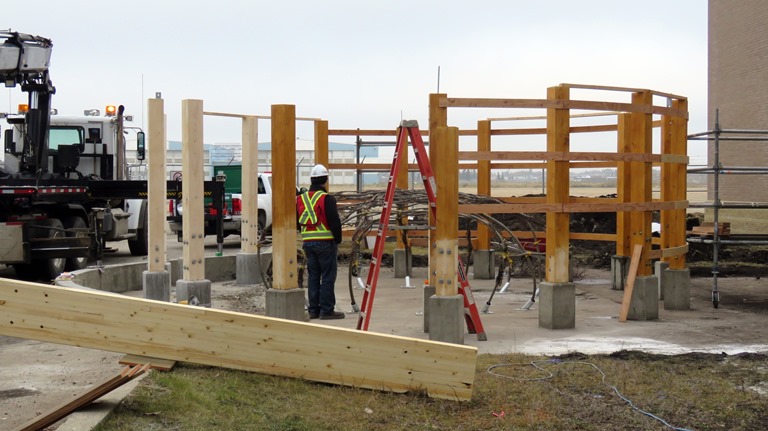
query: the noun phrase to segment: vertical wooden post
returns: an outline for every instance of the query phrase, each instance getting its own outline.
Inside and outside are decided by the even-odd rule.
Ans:
[[[407,190],[409,186],[408,180],[409,174],[408,164],[409,164],[408,150],[410,146],[406,145],[403,149],[403,153],[398,159],[399,166],[398,171],[398,175],[396,179],[396,188],[402,190]],[[405,248],[405,245],[403,241],[403,231],[401,231],[396,235],[397,239],[396,248],[401,250]],[[407,217],[401,217],[400,224],[407,225],[408,221]],[[401,209],[407,209],[406,207]]]
[[[164,99],[148,99],[147,105],[148,117],[148,155],[147,159],[148,171],[148,200],[147,205],[148,217],[149,251],[148,271],[153,272],[164,271],[167,257],[165,226],[166,222],[165,213],[167,195],[166,154],[166,129],[164,109]]]
[[[241,250],[245,253],[257,253],[258,233],[258,121],[256,117],[247,116],[242,118],[242,201]]]
[[[638,244],[643,245],[637,276],[648,276],[652,274],[652,269],[648,255],[651,249],[651,211],[633,211],[630,216],[631,234],[630,242],[633,247]],[[652,153],[652,117],[651,113],[634,112],[629,114],[630,148],[632,153],[647,154]],[[630,202],[635,203],[652,203],[652,162],[630,162]],[[647,91],[632,94],[632,104],[637,105],[652,105],[652,93]]]
[[[429,94],[429,146],[428,153],[433,169],[436,164],[435,160],[436,154],[445,144],[437,134],[437,127],[447,127],[447,108],[440,107],[440,100],[447,98],[447,94],[437,93]],[[428,277],[430,286],[435,286],[434,276],[436,275],[435,260],[434,235],[434,231],[430,230],[429,235],[429,270]],[[431,212],[429,212],[429,226],[435,226],[436,222]],[[450,175],[456,175],[456,172],[451,172]],[[439,181],[436,173],[435,180]]]
[[[673,117],[663,116],[662,121],[662,154],[687,155],[687,119],[682,117]],[[662,200],[687,201],[687,165],[682,163],[664,163],[662,170]],[[662,211],[662,248],[678,247],[686,245],[686,210],[683,208],[674,210]],[[685,269],[686,263],[686,255],[667,257],[662,260],[669,263],[669,269]],[[687,113],[688,103],[685,99],[672,101],[672,108]]]
[[[327,169],[329,162],[329,147],[328,124],[328,120],[314,120],[314,154],[315,164],[323,164]]]
[[[547,240],[546,255],[546,281],[553,283],[569,283],[570,266],[569,251],[569,214],[561,211],[547,211],[546,216],[546,236]],[[569,134],[570,114],[568,109],[549,108],[547,112],[547,152],[569,152]],[[546,203],[551,204],[560,204],[569,202],[569,161],[547,161],[547,190]],[[547,95],[549,100],[569,100],[569,87],[558,86],[548,88]]]
[[[477,195],[491,196],[491,177],[490,160],[479,160],[477,172]],[[488,120],[484,120],[477,123],[478,132],[477,137],[477,152],[491,151],[491,122]],[[488,226],[482,223],[478,223],[477,228],[476,245],[474,248],[478,250],[490,250],[490,235]]]
[[[454,296],[458,294],[457,278],[458,252],[458,177],[456,173],[458,169],[458,127],[438,127],[435,135],[430,135],[433,139],[437,137],[442,144],[440,151],[435,153],[433,168],[437,185],[436,204],[436,227],[433,242],[436,249],[435,258],[436,284],[436,296]]]
[[[273,173],[272,179],[273,201],[273,288],[284,290],[294,289],[298,288],[297,275],[296,194],[295,190],[296,184],[296,117],[294,105],[271,105]]]
[[[184,213],[182,224],[183,234],[183,279],[189,281],[204,280],[204,210],[203,193],[204,170],[203,162],[204,158],[203,137],[203,100],[182,100],[182,202]]]
[[[616,255],[630,257],[631,249],[631,237],[630,220],[631,212],[627,211],[616,212],[617,222]],[[630,171],[629,162],[623,161],[617,162],[617,194],[618,202],[623,204],[630,202],[631,188],[631,182],[629,178]],[[618,140],[618,153],[622,154],[631,152],[630,147],[631,140],[629,136],[630,130],[629,125],[629,114],[624,113],[617,116]]]

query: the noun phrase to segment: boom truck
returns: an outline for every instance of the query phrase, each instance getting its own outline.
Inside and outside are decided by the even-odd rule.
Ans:
[[[0,164],[0,264],[12,265],[20,279],[49,279],[57,277],[62,271],[84,268],[92,256],[101,262],[107,241],[128,240],[131,255],[142,256],[148,253],[147,230],[147,182],[129,179],[126,160],[124,107],[109,108],[103,117],[93,109],[81,117],[61,117],[52,114],[51,103],[55,88],[50,80],[49,71],[52,43],[48,38],[9,31],[0,31],[0,78],[8,88],[20,85],[22,91],[28,93],[28,103],[16,114],[3,114],[9,128],[3,130],[4,157]],[[223,202],[223,185],[207,182],[204,189],[220,209]],[[138,160],[144,161],[145,134],[139,130],[136,134]],[[168,181],[168,196],[174,198],[181,195],[181,183]]]

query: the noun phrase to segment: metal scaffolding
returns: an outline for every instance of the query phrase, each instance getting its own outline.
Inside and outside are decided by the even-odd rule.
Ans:
[[[710,131],[689,135],[687,139],[713,142],[713,160],[711,166],[687,169],[689,174],[704,174],[713,175],[713,201],[689,205],[690,208],[713,208],[713,234],[711,239],[703,237],[688,237],[689,242],[712,244],[713,248],[713,263],[712,272],[713,278],[712,301],[713,305],[716,309],[719,304],[718,276],[719,272],[718,268],[719,250],[721,244],[736,245],[768,245],[768,235],[752,234],[730,234],[726,240],[722,239],[719,229],[719,212],[720,208],[735,209],[763,209],[768,208],[768,202],[723,202],[720,198],[720,175],[761,175],[768,174],[768,167],[723,167],[720,161],[720,141],[735,141],[768,142],[768,130],[726,129],[721,129],[719,121],[719,110],[716,110],[714,129]]]

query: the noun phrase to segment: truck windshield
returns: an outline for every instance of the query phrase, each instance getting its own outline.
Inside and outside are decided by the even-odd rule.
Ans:
[[[84,139],[84,130],[80,127],[52,127],[49,131],[49,149],[56,150],[61,145],[76,145],[80,146],[82,152]]]

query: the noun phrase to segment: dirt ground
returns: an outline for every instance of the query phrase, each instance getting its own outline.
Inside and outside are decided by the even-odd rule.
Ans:
[[[623,292],[610,289],[605,283],[610,273],[603,270],[586,270],[583,280],[577,280],[577,326],[580,332],[542,330],[536,326],[537,311],[519,313],[520,306],[530,295],[528,280],[515,281],[506,295],[496,295],[491,309],[495,314],[484,315],[489,342],[479,342],[468,334],[465,343],[478,346],[480,352],[521,351],[528,353],[538,348],[546,355],[561,351],[590,350],[587,346],[575,340],[595,330],[595,339],[626,338],[626,345],[603,343],[601,348],[617,350],[638,348],[630,340],[638,336],[665,340],[657,345],[641,344],[656,353],[684,353],[667,346],[688,346],[692,339],[704,340],[717,348],[727,349],[729,354],[744,351],[768,351],[768,281],[762,278],[720,278],[721,299],[719,308],[715,310],[711,302],[712,278],[692,278],[692,309],[688,312],[660,312],[661,325],[645,322],[620,324],[615,320]],[[0,430],[12,429],[72,398],[114,375],[122,368],[118,363],[121,354],[91,350],[0,336]],[[260,314],[264,311],[263,287],[241,286],[229,283],[213,283],[213,308]],[[340,269],[337,285],[337,302],[342,310],[348,308],[347,277],[344,267]],[[490,294],[491,281],[472,283],[476,301],[481,309]],[[396,325],[386,327],[387,333],[418,337],[419,328],[400,328]],[[379,313],[373,313],[372,323],[386,319],[387,297],[379,293]],[[341,321],[328,322],[336,326],[353,328],[357,318],[351,315]],[[494,321],[507,318],[507,313],[518,313],[515,322],[498,326]],[[631,332],[607,334],[597,326],[606,325],[613,331],[626,330]],[[409,317],[401,319],[419,321],[418,304],[416,312],[405,312]],[[506,327],[514,327],[519,336],[511,342]],[[418,294],[409,292],[411,305],[418,302]],[[395,307],[406,308],[410,302],[403,300],[395,303]],[[382,278],[391,278],[391,273],[382,272]],[[535,337],[564,337],[550,340]],[[362,293],[358,290],[355,294],[360,302]],[[525,333],[535,339],[526,341]],[[396,285],[401,280],[390,280]]]

